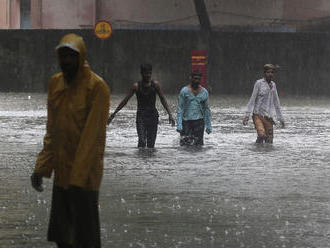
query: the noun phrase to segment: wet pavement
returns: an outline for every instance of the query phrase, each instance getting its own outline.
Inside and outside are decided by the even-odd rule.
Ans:
[[[246,128],[241,124],[248,97],[212,96],[210,102],[213,119],[213,133],[205,136],[205,146],[199,149],[178,147],[179,137],[174,128],[168,124],[165,112],[160,105],[160,122],[155,150],[138,150],[135,126],[135,98],[131,99],[128,104],[116,117],[108,128],[104,175],[100,195],[101,231],[103,247],[146,247],[168,248],[185,247],[223,247],[227,248],[250,247],[324,248],[330,246],[330,148],[330,102],[324,98],[281,98],[287,125],[286,129],[275,128],[274,145],[258,145],[254,143],[256,135],[251,121]],[[39,193],[32,190],[29,179],[38,153],[42,147],[42,139],[45,131],[46,109],[46,94],[0,93],[0,247],[9,248],[34,247],[41,248],[56,247],[46,241],[47,228],[52,184],[51,180],[45,180],[45,192]],[[111,106],[112,112],[123,96],[113,96]],[[169,101],[171,108],[175,110],[177,96],[170,96]]]

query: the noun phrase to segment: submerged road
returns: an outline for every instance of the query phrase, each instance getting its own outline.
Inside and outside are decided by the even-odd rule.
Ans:
[[[283,112],[287,125],[286,129],[275,128],[274,145],[258,145],[254,143],[256,135],[251,121],[247,127],[241,125],[247,98],[211,95],[211,107],[214,133],[205,136],[205,146],[200,149],[178,147],[179,137],[174,128],[168,124],[165,112],[160,105],[160,123],[155,150],[138,150],[135,126],[135,98],[131,99],[128,104],[116,117],[108,128],[104,175],[100,195],[101,231],[103,247],[119,248],[134,247],[176,248],[183,247],[195,248],[208,247],[219,248],[257,247],[273,248],[277,247],[298,248],[330,247],[330,104],[327,99],[311,98],[300,98],[296,99],[282,98]],[[0,248],[50,248],[56,246],[46,241],[52,183],[45,179],[45,192],[39,193],[32,190],[29,179],[38,153],[42,147],[42,139],[45,131],[46,111],[46,94],[0,93]],[[112,96],[112,112],[123,96]],[[167,98],[173,111],[176,107],[176,95]]]

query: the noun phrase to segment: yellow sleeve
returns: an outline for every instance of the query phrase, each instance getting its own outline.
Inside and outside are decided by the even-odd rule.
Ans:
[[[54,168],[53,160],[54,154],[52,147],[53,125],[53,113],[50,104],[49,100],[50,98],[51,90],[49,89],[48,91],[47,106],[47,116],[46,133],[44,137],[43,145],[43,149],[42,150],[38,155],[34,171],[35,172],[42,174],[42,176],[49,178],[51,177],[52,172]],[[51,82],[49,86],[50,89]]]
[[[86,186],[91,168],[98,165],[103,158],[105,146],[106,130],[106,124],[109,116],[110,96],[110,91],[104,80],[96,85],[92,93],[91,108],[90,108],[86,122],[80,138],[79,144],[76,152],[72,168],[70,182],[69,184],[80,187]]]

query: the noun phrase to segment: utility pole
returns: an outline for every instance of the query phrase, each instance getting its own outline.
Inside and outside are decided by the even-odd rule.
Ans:
[[[207,33],[209,36],[209,34],[211,31],[211,24],[204,0],[194,0],[194,3],[197,14],[199,18],[200,25],[203,32],[203,33]]]
[[[95,0],[95,22],[96,24],[99,20],[100,22],[101,12],[101,1],[99,0]]]
[[[191,54],[192,62],[192,71],[196,69],[202,72],[202,83],[201,81],[202,86],[207,88],[210,92],[210,87],[207,82],[207,76],[209,68],[207,64],[208,58],[212,53],[210,53],[211,47],[211,24],[207,10],[204,0],[194,0],[195,9],[198,16],[201,29],[201,36],[202,46],[196,50],[192,50]]]

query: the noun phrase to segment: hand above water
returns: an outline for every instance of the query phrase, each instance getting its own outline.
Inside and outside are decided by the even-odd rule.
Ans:
[[[108,125],[111,123],[115,116],[115,113],[111,114],[107,122],[107,126]]]
[[[169,125],[170,123],[172,127],[175,126],[175,121],[173,117],[171,116],[169,116]]]
[[[248,124],[249,118],[247,115],[243,120],[243,124],[244,126]]]
[[[32,186],[36,191],[41,192],[43,191],[42,182],[43,184],[42,175],[39,173],[34,172],[31,176],[31,182]]]

